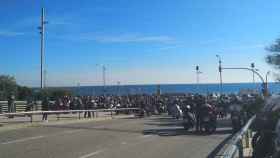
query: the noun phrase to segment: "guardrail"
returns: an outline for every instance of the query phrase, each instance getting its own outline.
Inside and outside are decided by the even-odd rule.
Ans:
[[[141,109],[137,108],[116,108],[112,109],[105,109],[87,110],[66,110],[48,111],[32,111],[24,112],[8,113],[4,113],[0,114],[0,116],[21,116],[21,115],[25,116],[29,116],[30,118],[30,122],[33,122],[33,115],[54,114],[58,115],[57,116],[57,120],[59,120],[59,114],[65,114],[70,113],[74,114],[77,113],[80,120],[81,116],[81,113],[86,112],[95,112],[96,114],[96,116],[98,116],[97,112],[111,112],[111,116],[113,116],[113,112],[122,111],[138,111]]]
[[[253,123],[256,118],[255,114],[253,117],[249,119],[245,126],[238,132],[237,132],[227,144],[227,146],[225,150],[216,157],[227,158],[243,158],[245,153],[244,150],[246,148],[250,148],[250,139],[251,139],[253,135],[251,130],[250,129],[251,124]],[[248,154],[247,152],[246,155]]]
[[[16,112],[22,112],[26,110],[27,105],[27,101],[15,101],[16,107]],[[8,112],[8,101],[0,101],[0,113]],[[41,101],[36,101],[36,106],[34,107],[35,109],[33,110],[41,110]]]

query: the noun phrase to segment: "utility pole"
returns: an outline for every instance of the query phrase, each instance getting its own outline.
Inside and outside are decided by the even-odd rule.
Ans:
[[[221,96],[223,92],[222,85],[222,64],[221,57],[218,55],[215,56],[218,58],[219,65],[218,70],[219,68],[220,82],[220,94]]]
[[[41,22],[40,27],[37,28],[40,30],[41,40],[41,48],[40,52],[41,54],[40,58],[41,62],[40,69],[40,88],[42,89],[44,88],[43,81],[44,61],[44,54],[45,56],[44,50],[45,46],[44,44],[45,28],[45,24],[47,24],[47,21],[45,21],[45,10],[46,9],[42,8],[41,13]]]

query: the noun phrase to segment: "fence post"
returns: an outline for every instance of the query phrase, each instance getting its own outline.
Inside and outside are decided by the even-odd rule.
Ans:
[[[30,121],[32,124],[33,120],[33,114],[30,114]]]

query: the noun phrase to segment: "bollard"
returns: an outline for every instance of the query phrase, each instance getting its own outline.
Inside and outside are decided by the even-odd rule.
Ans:
[[[113,112],[111,110],[111,118],[113,118]]]
[[[78,115],[79,120],[81,116],[80,115],[82,113],[78,112],[79,115]]]

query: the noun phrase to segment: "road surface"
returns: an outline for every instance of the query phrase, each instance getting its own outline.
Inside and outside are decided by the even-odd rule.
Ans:
[[[32,127],[0,132],[0,157],[3,158],[171,158],[198,158],[209,157],[225,139],[230,136],[230,130],[224,126],[220,127],[216,133],[212,135],[198,135],[193,132],[184,131],[177,121],[166,116],[154,116],[142,119],[128,118],[99,121],[98,122],[92,121],[92,122],[64,124],[54,124],[50,123],[37,127]]]

